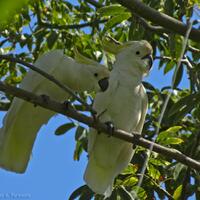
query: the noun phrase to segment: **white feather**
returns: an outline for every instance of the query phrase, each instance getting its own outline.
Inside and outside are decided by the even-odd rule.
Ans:
[[[138,42],[133,42],[128,46],[122,49],[116,56],[116,62],[114,65],[110,76],[108,89],[102,93],[98,93],[94,101],[94,108],[100,116],[100,120],[103,122],[111,121],[114,125],[114,127],[128,132],[137,131],[141,133],[147,109],[147,98],[144,87],[141,82],[143,77],[148,71],[149,67],[146,61],[142,59],[145,55],[150,54],[152,50],[150,45],[145,41]],[[96,193],[101,194],[107,197],[111,195],[115,177],[127,166],[131,159],[134,152],[131,144],[122,140],[102,134],[99,134],[92,128],[88,138],[88,148],[89,158],[87,167],[85,173],[84,178],[88,186]],[[135,54],[140,50],[140,55]]]
[[[3,126],[0,130],[0,166],[4,169],[20,173],[22,173],[26,170],[27,166],[37,134],[42,125],[46,124],[48,121],[55,113],[49,110],[44,109],[40,107],[24,101],[18,98],[14,98],[12,104],[3,121]],[[62,83],[75,91],[99,91],[100,89],[98,82],[101,79],[109,76],[109,73],[107,69],[98,63],[93,61],[91,64],[86,64],[82,63],[64,55],[62,50],[54,50],[42,56],[36,61],[35,66],[52,75]],[[70,95],[63,91],[57,86],[39,74],[33,71],[29,71],[19,86],[24,89],[39,95],[43,94],[47,95],[51,98],[61,102],[68,99]],[[93,75],[98,72],[98,77]]]

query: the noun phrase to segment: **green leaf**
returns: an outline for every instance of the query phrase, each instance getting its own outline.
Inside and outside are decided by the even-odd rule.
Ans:
[[[52,48],[54,45],[58,37],[58,34],[54,31],[53,30],[47,38],[47,44],[49,49],[53,49]]]
[[[172,80],[173,78],[173,88],[177,88],[180,83],[182,79],[183,73],[183,68],[184,70],[183,65],[182,63],[177,71],[177,74],[176,72],[176,68],[174,74]]]
[[[171,58],[176,58],[176,38],[174,33],[170,33],[169,36],[169,40],[168,41],[169,45],[170,55],[173,57]]]
[[[87,200],[85,199],[90,200],[91,200],[94,195],[94,192],[88,187],[86,187],[83,191],[79,199],[80,200]]]
[[[138,182],[138,178],[131,176],[133,177],[129,177],[127,178],[123,181],[123,185],[127,187],[131,187],[137,184]]]
[[[184,142],[181,138],[173,137],[169,137],[171,138],[166,138],[166,140],[164,142],[165,145],[174,144],[179,144]]]
[[[55,132],[55,135],[63,135],[64,134],[74,127],[75,127],[75,124],[73,123],[66,123],[68,124],[64,124],[57,128]]]
[[[185,142],[180,138],[174,136],[176,136],[178,131],[183,127],[180,126],[176,126],[172,127],[168,129],[167,130],[160,133],[157,138],[156,141],[160,144],[166,145],[179,144],[183,142]]]
[[[110,197],[109,196],[109,200],[118,200],[120,198],[117,193],[117,192],[116,188],[115,191],[114,189]],[[118,199],[118,197],[119,197],[119,198]]]
[[[120,195],[121,199],[126,200],[134,200],[134,199],[131,194],[132,193],[130,193],[125,189],[126,188],[122,186],[122,188],[121,186],[118,190],[118,194]]]
[[[111,18],[105,25],[104,32],[110,29],[115,26],[115,25],[120,23],[130,18],[131,14],[128,12],[124,12],[126,13],[123,13],[119,15],[117,15]]]
[[[188,113],[195,107],[196,103],[198,103],[200,99],[200,95],[196,93],[194,94],[189,95],[185,97],[184,97],[174,104],[172,105],[170,109],[167,113],[168,113],[168,117],[172,117],[172,116],[177,114],[178,115],[173,117],[173,118],[178,117],[180,118],[184,116]]]
[[[172,133],[175,133],[181,129],[183,127],[181,126],[174,126],[169,128],[165,131]]]
[[[119,4],[113,4],[109,6],[105,6],[99,9],[98,8],[98,13],[102,16],[113,16],[118,15],[122,13],[123,14],[125,12],[127,12],[127,8],[124,7]]]
[[[146,191],[141,187],[135,186],[132,188],[131,195],[132,195],[134,199],[139,199],[143,200],[144,198],[144,200],[148,198],[147,197]],[[137,192],[137,197],[136,194],[136,190]]]
[[[183,127],[179,126],[175,126],[171,127],[168,129],[164,131],[160,132],[156,140],[158,142],[165,140],[167,139],[165,138],[171,138],[172,136],[176,136],[174,135]]]
[[[164,69],[164,74],[168,73],[170,71],[174,68],[175,64],[176,63],[172,60],[173,61],[168,62],[165,68]]]
[[[142,83],[146,89],[154,91],[156,90],[153,85],[148,82],[143,81]]]
[[[77,189],[70,195],[69,200],[74,200],[78,197],[82,195],[81,194],[85,193],[85,192],[90,190],[91,191],[88,187],[87,185],[84,185],[82,186]]]
[[[83,139],[81,138],[86,137],[86,129],[84,127],[80,126],[78,126],[76,130],[75,136],[75,140],[77,141]]]
[[[186,166],[180,163],[178,163],[174,166],[173,175],[173,179],[176,181],[180,176],[181,178],[183,174],[183,178],[185,175],[185,171],[186,173],[187,167]]]
[[[172,0],[165,0],[164,7],[164,9],[165,13],[171,16],[173,16],[174,8],[175,8],[174,5],[174,1]]]
[[[159,179],[161,175],[160,171],[157,169],[151,164],[149,164],[148,167],[147,166],[149,177],[150,175],[153,179],[158,180],[159,180]]]
[[[179,185],[174,192],[173,196],[174,200],[180,200],[181,195],[182,191],[182,185]]]
[[[125,168],[121,174],[123,175],[134,174],[136,173],[138,169],[138,165],[134,165],[130,163],[129,164],[126,168]]]
[[[157,166],[167,166],[171,163],[169,162],[164,160],[152,158],[150,158],[149,162],[154,165]]]
[[[80,156],[83,151],[82,145],[80,141],[77,141],[75,149],[73,158],[74,158],[75,161],[78,161],[80,158]]]

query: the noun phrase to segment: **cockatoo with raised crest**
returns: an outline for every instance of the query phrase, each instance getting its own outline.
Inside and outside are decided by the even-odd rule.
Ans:
[[[101,93],[97,93],[94,102],[93,108],[97,111],[97,115],[102,123],[112,122],[115,128],[124,130],[131,133],[131,132],[135,131],[141,134],[147,110],[148,101],[145,89],[142,84],[143,77],[149,73],[153,62],[151,54],[152,54],[152,47],[147,41],[141,40],[143,41],[132,41],[119,45],[113,43],[109,44],[109,42],[104,43],[105,45],[105,49],[116,55],[116,60],[110,75],[108,89]],[[89,158],[84,177],[87,184],[95,193],[104,195],[106,197],[110,196],[112,192],[115,177],[127,166],[131,159],[134,152],[132,144],[114,137],[109,137],[105,134],[99,133],[94,129],[90,129],[88,136],[88,150]]]
[[[3,120],[3,126],[0,130],[0,167],[13,172],[22,173],[26,170],[37,134],[42,125],[46,124],[51,117],[57,113],[55,113],[38,106],[35,106],[30,103],[15,97],[6,115]],[[43,55],[35,62],[35,66],[52,75],[63,84],[75,91],[79,92],[86,91],[90,92],[95,91],[102,91],[106,89],[109,75],[107,68],[100,64],[83,56],[76,51],[75,52],[75,60],[63,54],[63,50],[53,50]],[[21,88],[39,95],[44,94],[57,101],[66,101],[70,96],[53,83],[39,74],[33,71],[29,71],[20,85]]]

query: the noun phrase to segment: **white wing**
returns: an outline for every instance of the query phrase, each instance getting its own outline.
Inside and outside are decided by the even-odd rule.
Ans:
[[[20,173],[24,172],[27,166],[32,150],[33,145],[38,132],[42,125],[47,123],[48,121],[55,113],[51,111],[42,108],[38,106],[36,107],[30,103],[24,101],[18,98],[14,98],[12,104],[3,121],[3,126],[0,130],[0,165],[2,168]],[[42,56],[36,61],[35,66],[40,68],[49,74],[53,75],[59,81],[77,91],[92,90],[96,91],[99,88],[98,83],[99,79],[107,77],[109,74],[107,70],[98,63],[94,66],[78,63],[72,59],[64,55],[62,50],[54,50]],[[69,96],[66,92],[64,92],[54,84],[36,72],[29,71],[20,85],[20,87],[39,95],[41,94],[45,94],[58,101],[65,101]],[[98,77],[94,76],[97,72]]]

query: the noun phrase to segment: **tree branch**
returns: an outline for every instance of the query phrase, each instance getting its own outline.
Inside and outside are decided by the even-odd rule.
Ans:
[[[164,60],[177,62],[178,61],[174,58],[166,56],[155,56],[154,59],[155,61],[155,59]],[[181,63],[187,65],[187,66],[189,69],[193,69],[193,66],[192,65],[187,58],[186,56],[184,59],[181,59]]]
[[[169,30],[184,36],[186,34],[187,30],[187,25],[186,25],[180,21],[163,13],[161,13],[152,8],[151,8],[143,3],[139,0],[117,0],[120,4],[128,8],[131,12],[135,13],[141,17],[151,21],[152,22],[161,26]],[[191,31],[189,38],[195,41],[200,42],[200,30],[194,29],[194,27]]]
[[[63,25],[56,24],[52,24],[45,22],[41,21],[40,24],[41,26],[52,29],[58,29],[60,30],[65,29],[63,30],[72,29],[78,29],[90,26],[95,26],[99,24],[104,23],[108,20],[106,19],[101,19],[103,20],[98,19],[93,21],[80,24]]]
[[[200,53],[200,49],[198,49],[189,45],[188,47],[189,51],[193,52],[194,53]]]
[[[41,13],[40,10],[38,2],[37,4],[36,2],[35,9],[38,22],[39,25],[45,27],[45,28],[56,29],[62,30],[63,28],[64,30],[71,29],[77,29],[84,28],[90,26],[95,26],[99,24],[104,23],[108,20],[106,19],[98,19],[88,22],[80,24],[74,24],[64,25],[54,24],[46,22],[43,21],[41,16],[40,13]],[[100,5],[99,3],[91,0],[89,1],[88,2],[92,4],[93,2],[96,6]]]
[[[38,73],[47,79],[55,84],[60,88],[69,94],[86,107],[91,113],[96,114],[96,113],[90,105],[89,105],[83,100],[75,94],[73,90],[68,87],[64,85],[56,79],[51,75],[47,73],[39,68],[35,67],[35,66],[20,59],[15,57],[12,56],[14,55],[0,55],[0,59],[4,59],[9,61],[12,62],[19,63],[25,66]]]
[[[155,26],[148,23],[145,19],[134,13],[133,12],[133,17],[136,17],[138,19],[142,26],[149,30],[160,34],[161,33],[168,33],[172,31],[168,31],[170,30],[164,28],[161,26]]]
[[[34,105],[38,105],[42,107],[53,111],[74,119],[98,130],[98,131],[110,135],[107,125],[98,121],[97,119],[93,119],[92,117],[89,117],[78,112],[72,107],[74,106],[68,105],[66,108],[66,105],[50,99],[51,98],[44,98],[43,95],[39,96],[25,90],[8,85],[0,81],[0,90],[4,92],[33,103]],[[188,166],[197,170],[200,170],[200,162],[197,161],[183,154],[179,151],[175,149],[165,147],[158,144],[154,143],[153,148],[154,151],[170,158],[172,158]],[[131,143],[142,146],[143,147],[147,148],[151,147],[153,142],[152,142],[146,139],[142,138],[142,136],[137,133],[129,133],[125,131],[121,130],[115,130],[113,136],[114,137],[118,138]]]

